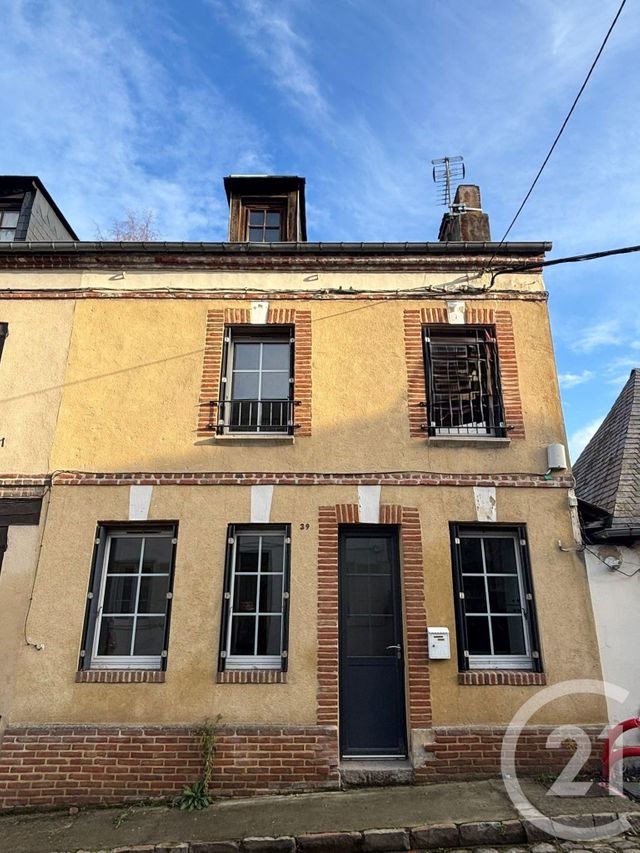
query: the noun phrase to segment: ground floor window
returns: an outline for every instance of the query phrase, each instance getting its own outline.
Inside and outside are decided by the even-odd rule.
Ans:
[[[175,557],[176,526],[144,525],[131,526],[100,526],[97,534],[85,625],[84,647],[81,656],[82,668],[137,669],[162,669],[166,663],[169,619]]]
[[[219,666],[220,670],[239,669],[286,669],[287,647],[289,580],[290,531],[288,526],[266,525],[231,525],[228,530]]]
[[[533,592],[525,531],[524,527],[452,525],[454,580],[456,600],[459,661],[461,669],[519,669],[540,670],[540,660]]]

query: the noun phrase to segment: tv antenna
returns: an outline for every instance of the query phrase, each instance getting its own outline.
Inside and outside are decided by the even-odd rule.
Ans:
[[[457,181],[464,180],[465,176],[465,168],[462,156],[452,156],[432,160],[433,170],[433,180],[437,188],[437,196],[439,204],[447,206],[452,210],[452,197],[451,192],[452,182]]]

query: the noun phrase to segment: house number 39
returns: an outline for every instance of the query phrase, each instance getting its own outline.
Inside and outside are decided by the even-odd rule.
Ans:
[[[309,523],[300,523],[299,528],[301,530],[308,530],[310,527]]]

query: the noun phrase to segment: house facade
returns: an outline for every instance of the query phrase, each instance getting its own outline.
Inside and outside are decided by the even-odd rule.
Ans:
[[[225,182],[231,211],[228,243],[97,244],[80,242],[0,245],[0,318],[8,332],[1,361],[0,529],[7,544],[0,576],[0,726],[0,807],[167,797],[198,778],[202,761],[193,727],[219,716],[213,793],[230,795],[329,788],[354,781],[427,781],[498,775],[502,737],[515,711],[545,685],[601,675],[587,581],[575,545],[571,472],[548,467],[548,447],[566,442],[540,267],[549,243],[492,243],[476,187],[459,188],[458,208],[445,218],[438,243],[307,243],[303,178],[230,177]],[[599,696],[564,696],[542,709],[526,728],[518,753],[526,773],[564,764],[568,750],[546,749],[547,735],[560,724],[579,723],[596,737],[607,717]],[[14,520],[30,503],[30,525]]]
[[[629,378],[611,409],[575,464],[574,469],[585,543],[584,553],[597,631],[603,674],[606,681],[627,693],[626,697],[610,697],[608,701],[609,721],[615,724],[640,715],[640,663],[635,653],[638,635],[638,609],[640,605],[640,368],[631,370]]]

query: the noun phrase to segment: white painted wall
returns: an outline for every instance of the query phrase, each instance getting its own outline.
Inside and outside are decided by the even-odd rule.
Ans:
[[[640,716],[640,572],[632,577],[628,577],[607,567],[602,561],[606,557],[617,556],[624,561],[619,568],[628,575],[640,568],[640,545],[634,549],[621,546],[590,545],[584,552],[596,626],[604,679],[629,691],[629,696],[623,705],[608,702],[609,722],[617,722],[632,717]]]

